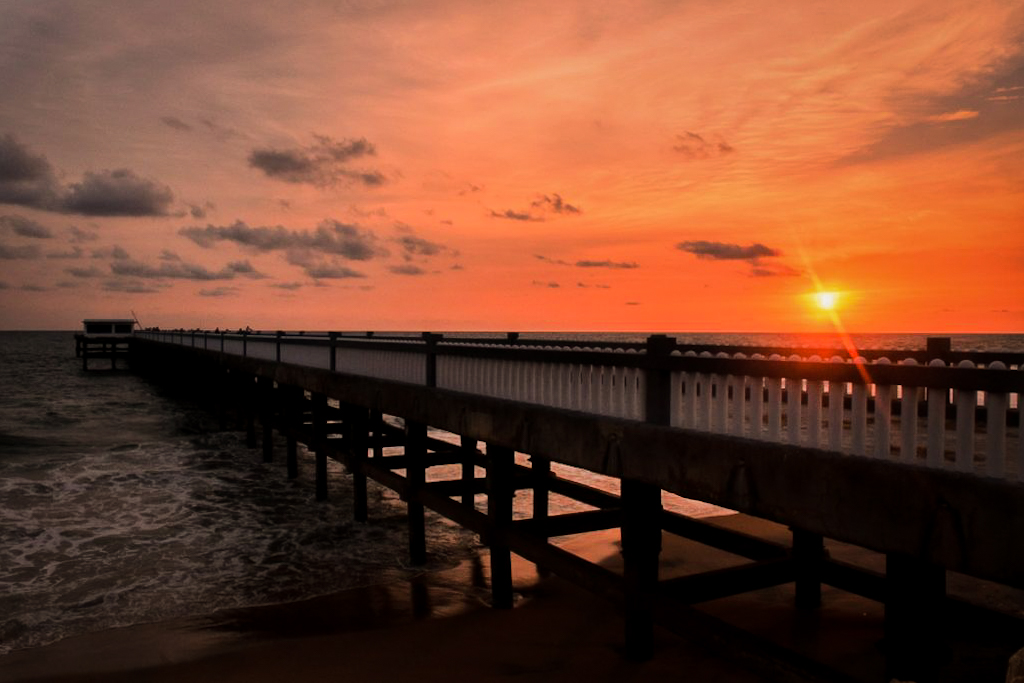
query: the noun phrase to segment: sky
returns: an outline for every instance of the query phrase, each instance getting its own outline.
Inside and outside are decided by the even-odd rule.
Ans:
[[[955,332],[1024,332],[1024,2],[1011,0],[712,1],[542,2],[455,0],[353,2],[234,0],[0,0],[0,329],[77,329],[83,318],[136,316],[144,326],[310,330],[747,331]],[[820,291],[835,292],[833,311],[816,305]]]

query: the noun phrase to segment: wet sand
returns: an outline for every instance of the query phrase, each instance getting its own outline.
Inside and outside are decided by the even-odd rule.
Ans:
[[[0,659],[0,682],[41,681],[179,682],[364,681],[587,681],[592,683],[680,679],[742,683],[766,680],[724,651],[710,651],[658,628],[655,658],[643,663],[628,662],[623,655],[623,623],[616,607],[556,577],[539,577],[532,563],[515,558],[514,571],[517,602],[513,610],[492,610],[488,605],[486,550],[473,562],[406,581],[359,588],[296,603],[225,611],[211,616],[123,628],[70,638],[48,646],[13,653]],[[825,587],[823,608],[807,613],[792,609],[792,587],[783,586],[702,604],[701,609],[784,645],[794,647],[860,680],[885,680],[881,642],[883,610],[880,604]],[[663,578],[736,564],[738,558],[667,535],[662,560]],[[949,680],[999,680],[1009,644],[969,650],[951,670]],[[613,567],[620,565],[617,530],[577,536],[564,546],[578,554]],[[741,516],[717,517],[716,523],[783,539],[786,529]],[[858,549],[836,548],[867,566],[881,559]],[[1013,591],[994,597],[1014,607],[1020,595]]]

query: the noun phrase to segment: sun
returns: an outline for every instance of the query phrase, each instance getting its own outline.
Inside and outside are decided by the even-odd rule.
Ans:
[[[826,291],[819,291],[813,296],[818,307],[823,310],[828,311],[834,310],[838,302],[838,295],[836,292]]]

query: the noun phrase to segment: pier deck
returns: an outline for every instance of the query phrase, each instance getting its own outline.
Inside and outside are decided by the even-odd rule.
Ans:
[[[344,461],[355,482],[354,516],[368,519],[366,480],[371,479],[398,492],[408,504],[410,559],[425,560],[425,507],[479,534],[490,549],[493,606],[512,607],[511,552],[620,604],[624,614],[626,652],[635,659],[651,656],[655,622],[745,661],[776,680],[843,680],[845,675],[694,608],[694,604],[783,584],[794,585],[794,610],[819,610],[823,583],[884,603],[887,675],[920,681],[944,679],[936,651],[946,641],[943,626],[949,618],[974,618],[980,612],[947,596],[947,572],[1024,590],[1024,485],[1020,480],[1018,397],[1024,387],[1020,370],[964,368],[871,366],[871,383],[855,363],[826,367],[800,360],[744,359],[728,368],[725,359],[673,356],[663,338],[653,338],[645,348],[606,353],[574,349],[572,358],[546,349],[493,349],[457,344],[440,352],[437,337],[403,341],[291,339],[185,333],[141,333],[133,347],[133,365],[245,412],[251,445],[263,444],[264,459],[273,459],[273,429],[286,436],[288,475],[297,474],[299,441],[315,454],[317,495],[326,497],[326,458]],[[724,570],[662,580],[658,560],[663,530],[747,559]],[[666,511],[660,506],[663,491],[729,508],[790,529],[788,542],[754,536]],[[624,560],[621,574],[592,564],[548,542],[554,536],[621,528]],[[544,372],[572,365],[611,368],[606,385],[621,393],[616,397],[593,386],[577,387],[575,395]],[[613,477],[621,483],[620,496],[554,474],[554,462]],[[869,568],[840,561],[829,552],[836,541],[877,553],[884,566]],[[898,421],[900,413],[930,419],[927,429],[897,430],[903,441],[893,444],[879,416]],[[548,515],[549,495],[566,495],[593,508],[576,514]],[[517,490],[531,492],[533,518],[514,521],[511,502]],[[461,478],[427,483],[426,468],[460,462]],[[428,438],[427,426],[452,434],[449,442]],[[502,374],[514,354],[520,371]],[[941,405],[942,439],[933,436]],[[970,413],[970,445],[963,434]],[[815,382],[827,382],[826,400]],[[402,430],[384,416],[402,418]],[[385,444],[401,448],[385,456]]]

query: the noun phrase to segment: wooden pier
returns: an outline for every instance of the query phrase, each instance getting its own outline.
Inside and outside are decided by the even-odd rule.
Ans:
[[[1024,390],[1021,354],[947,354],[942,367],[926,365],[938,350],[915,352],[919,365],[817,360],[835,353],[817,349],[815,359],[743,349],[741,358],[710,356],[655,334],[647,342],[599,349],[575,343],[445,339],[428,333],[419,338],[342,335],[237,334],[179,331],[137,333],[132,348],[132,367],[212,401],[217,409],[242,412],[250,446],[261,446],[264,460],[274,459],[274,430],[285,437],[287,475],[298,476],[300,442],[314,453],[316,497],[327,498],[327,458],[342,461],[354,480],[354,519],[369,520],[368,479],[396,491],[408,505],[409,553],[413,564],[426,560],[425,508],[479,534],[490,550],[492,606],[509,609],[513,603],[511,552],[607,598],[622,609],[626,655],[639,660],[652,655],[656,623],[726,656],[738,657],[773,680],[807,681],[850,680],[845,674],[710,616],[695,604],[783,584],[795,585],[793,610],[820,610],[823,583],[885,604],[886,679],[941,681],[945,620],[984,615],[1024,634],[1022,618],[990,613],[946,595],[947,572],[1024,590],[1024,450],[1019,433],[1019,399]],[[747,559],[729,569],[662,580],[658,565],[663,533],[675,534]],[[786,544],[663,510],[662,491],[718,505],[790,528]],[[549,542],[557,536],[621,528],[624,571],[617,573],[582,559]],[[831,558],[828,546],[837,541],[884,555],[884,571],[874,571]],[[554,462],[618,479],[619,496],[555,473]],[[551,515],[550,495],[566,496],[591,507],[583,512]],[[532,517],[514,521],[511,502],[519,490],[532,495]],[[427,468],[461,464],[459,478],[428,481]],[[451,438],[433,438],[427,427],[446,432]]]

